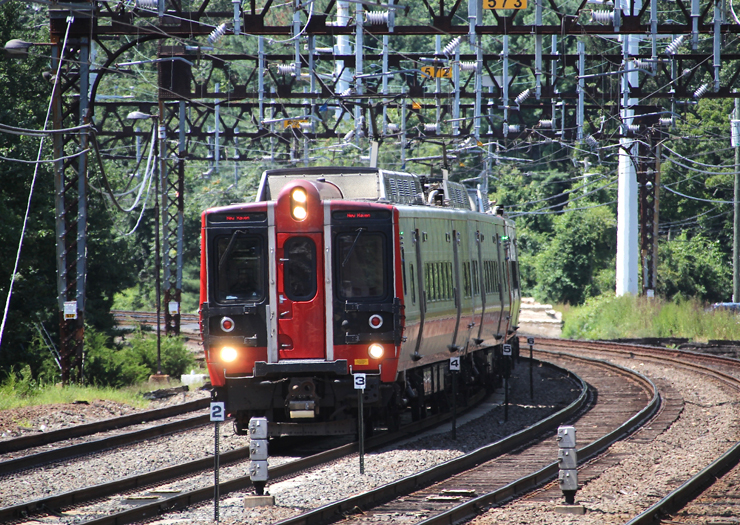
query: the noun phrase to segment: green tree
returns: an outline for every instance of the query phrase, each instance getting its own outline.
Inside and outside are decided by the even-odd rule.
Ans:
[[[553,239],[535,258],[536,284],[535,296],[544,300],[574,304],[580,304],[588,297],[598,295],[604,291],[603,271],[613,266],[616,241],[616,223],[613,213],[606,207],[599,207],[576,212],[564,213],[554,219]]]

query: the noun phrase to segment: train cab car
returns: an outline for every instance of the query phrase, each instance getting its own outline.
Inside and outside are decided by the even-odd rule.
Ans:
[[[449,392],[447,363],[454,354],[464,358],[467,383],[495,382],[501,343],[516,340],[516,320],[519,304],[513,223],[495,215],[461,185],[372,168],[299,168],[267,171],[263,175],[256,202],[206,210],[202,215],[201,328],[208,368],[216,399],[224,401],[238,432],[245,432],[250,417],[268,417],[271,436],[356,433],[357,399],[353,375],[365,374],[364,402],[371,416],[391,426],[405,406],[414,406],[420,418],[428,405],[442,407]]]

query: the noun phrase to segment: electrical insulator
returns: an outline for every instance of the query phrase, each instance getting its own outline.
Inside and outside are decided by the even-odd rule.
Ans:
[[[211,32],[207,39],[208,43],[212,45],[214,44],[223,37],[227,30],[227,23],[222,23]]]
[[[659,125],[663,127],[670,127],[672,124],[673,123],[672,118],[660,118],[659,121]]]
[[[630,125],[628,125],[628,129],[631,133],[636,134],[638,134],[640,130],[640,125],[632,124]]]
[[[594,10],[591,14],[591,21],[602,24],[613,24],[614,20],[614,11],[600,11]]]
[[[305,132],[313,130],[312,129],[312,123],[310,122],[301,122],[300,125],[301,130]]]
[[[516,97],[515,102],[517,105],[521,105],[524,101],[530,97],[533,91],[529,88],[522,92]]]
[[[135,5],[136,8],[150,10],[154,10],[158,9],[158,0],[136,0]]]
[[[399,131],[399,127],[398,124],[393,123],[389,123],[387,126],[388,131],[392,133],[395,133]]]
[[[341,97],[347,97],[351,96],[353,91],[352,88],[347,88],[347,89],[343,91],[338,95]]]
[[[382,11],[371,12],[369,11],[365,13],[365,20],[368,24],[373,25],[384,25],[388,24],[389,16],[389,11],[382,12]]]
[[[539,127],[545,129],[552,129],[553,127],[553,120],[551,119],[543,119],[539,121],[538,126]]]
[[[434,133],[434,134],[438,133],[439,124],[435,123],[430,123],[432,124],[424,124],[424,132],[427,133]]]
[[[598,149],[599,145],[598,141],[597,140],[593,135],[589,135],[586,139],[586,142],[591,149]]]
[[[293,63],[289,64],[278,64],[277,67],[278,73],[285,75],[287,75],[285,74],[291,75],[295,74],[295,65],[296,64]]]
[[[519,133],[521,128],[519,124],[512,124],[506,125],[505,123],[506,128],[508,131],[508,133]]]
[[[648,70],[652,70],[655,63],[646,61],[646,60],[635,59],[632,61],[635,68],[639,69]]]
[[[708,91],[709,89],[709,85],[710,84],[706,83],[701,86],[694,92],[693,97],[698,99],[705,95]]]
[[[674,55],[685,39],[685,35],[681,35],[672,41],[665,49],[665,53],[670,55]]]
[[[470,72],[478,70],[477,69],[477,63],[475,62],[461,62],[459,63],[461,71],[466,71]]]
[[[449,56],[454,54],[456,49],[458,48],[461,42],[461,37],[457,37],[451,41],[444,47],[443,52],[445,55]]]

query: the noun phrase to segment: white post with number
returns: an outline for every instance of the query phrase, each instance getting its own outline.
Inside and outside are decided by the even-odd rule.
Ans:
[[[220,423],[225,421],[225,402],[211,402],[210,407],[210,421],[214,421],[215,427],[214,463],[214,520],[219,523],[219,501],[220,497],[219,492],[219,465],[220,443]]]
[[[453,409],[452,418],[451,438],[456,441],[456,417],[457,395],[457,377],[461,368],[461,358],[458,356],[450,357],[449,366],[452,376],[452,411]]]
[[[530,364],[529,362],[530,374],[530,396],[531,400],[534,400],[533,377],[533,348],[535,341],[534,337],[528,337],[527,342],[529,346],[530,352],[529,358]]]
[[[353,373],[354,381],[354,387],[358,392],[358,423],[359,445],[360,474],[364,474],[364,392],[366,385],[366,374],[362,373]]]
[[[511,365],[512,349],[512,345],[508,344],[503,344],[504,368],[504,374],[505,406],[504,421],[508,421],[508,411],[509,401],[508,396],[509,392],[508,383],[508,379],[510,375]]]

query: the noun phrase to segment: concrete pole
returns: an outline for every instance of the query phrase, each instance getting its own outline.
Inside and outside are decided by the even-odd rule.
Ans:
[[[740,138],[737,128],[733,130],[733,139],[735,150],[734,198],[734,224],[733,247],[733,292],[732,301],[736,302],[740,301],[740,172]],[[735,109],[734,120],[740,120],[740,99],[735,98]]]
[[[637,71],[624,74],[622,79],[623,105],[621,110],[622,124],[618,168],[618,207],[617,230],[616,279],[616,296],[628,294],[638,295],[638,264],[639,256],[638,215],[638,192],[635,161],[637,153],[637,143],[627,136],[634,112],[631,107],[638,102],[629,96],[631,87],[638,85]],[[634,69],[629,57],[638,54],[639,37],[635,35],[623,35],[623,56],[626,70]],[[635,10],[639,9],[636,1]]]

